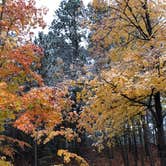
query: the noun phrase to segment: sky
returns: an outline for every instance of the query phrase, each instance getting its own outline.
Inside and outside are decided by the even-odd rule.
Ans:
[[[48,8],[49,10],[47,14],[44,18],[44,19],[49,27],[49,25],[50,25],[53,19],[54,11],[58,8],[61,1],[62,0],[35,0],[37,1],[37,5],[38,7],[42,6],[43,8],[43,6]],[[83,0],[84,4],[86,5],[92,0]],[[47,32],[48,29],[47,28],[43,31]],[[36,30],[39,31],[40,31],[40,29]]]

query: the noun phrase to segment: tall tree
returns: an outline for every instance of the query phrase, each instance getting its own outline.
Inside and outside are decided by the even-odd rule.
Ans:
[[[71,47],[72,53],[71,57],[71,61],[75,64],[80,55],[79,50],[81,39],[83,37],[83,33],[81,31],[81,26],[80,28],[81,20],[83,20],[83,15],[84,9],[83,2],[80,0],[65,0],[63,1],[62,1],[59,8],[55,13],[57,18],[54,19],[50,28],[52,31],[58,33],[59,35],[60,36],[65,39],[66,43],[67,41]]]
[[[50,27],[48,34],[44,34],[40,33],[38,38],[35,42],[39,44],[42,48],[43,46],[46,56],[44,57],[42,62],[41,73],[45,79],[46,83],[50,85],[54,85],[55,83],[67,78],[69,79],[73,78],[77,78],[81,73],[81,68],[85,61],[86,52],[87,52],[83,46],[81,46],[81,41],[82,43],[85,36],[85,30],[80,26],[84,18],[84,6],[81,0],[63,0],[60,5],[58,10],[55,11],[55,17]]]
[[[38,65],[40,57],[42,53],[39,47],[36,46],[31,43],[28,37],[30,32],[32,28],[36,25],[45,26],[42,16],[44,9],[37,9],[35,6],[35,1],[26,2],[22,0],[17,1],[3,0],[0,9],[0,48],[0,82],[2,86],[5,85],[2,91],[8,90],[5,93],[10,93],[16,96],[18,95],[17,93],[19,90],[19,86],[24,84],[27,80],[35,79],[42,83],[40,76],[36,74],[38,73],[33,72],[33,64]],[[1,108],[3,111],[5,104],[3,103],[11,101],[4,98],[1,103]],[[5,94],[4,91],[1,95]],[[26,41],[24,40],[26,35]],[[31,25],[33,27],[28,27]]]
[[[16,119],[16,113],[21,110],[21,99],[20,95],[21,91],[21,87],[20,86],[25,84],[25,82],[30,82],[35,79],[41,86],[42,80],[38,74],[33,71],[33,68],[38,68],[39,63],[42,53],[41,49],[30,42],[30,35],[32,28],[35,28],[35,26],[39,26],[44,27],[45,25],[42,16],[45,12],[45,9],[40,9],[36,8],[34,0],[27,1],[21,0],[2,0],[0,6],[0,84],[1,88],[0,93],[0,113],[1,115],[0,120],[1,148],[1,152],[7,156],[12,157],[15,150],[10,145],[18,144],[20,147],[24,144],[15,139],[9,138],[2,135],[4,130],[4,125],[6,126],[12,122],[11,119]],[[3,147],[5,141],[9,142]]]

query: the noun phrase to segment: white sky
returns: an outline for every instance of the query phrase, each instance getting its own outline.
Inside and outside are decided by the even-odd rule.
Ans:
[[[44,19],[46,22],[48,26],[49,26],[53,19],[54,11],[58,8],[61,1],[62,0],[36,0],[37,4],[37,6],[43,6],[48,8],[49,10],[47,14],[44,18]],[[84,4],[86,5],[92,0],[83,0]],[[44,30],[47,31],[47,28]],[[38,30],[40,31],[39,28]]]

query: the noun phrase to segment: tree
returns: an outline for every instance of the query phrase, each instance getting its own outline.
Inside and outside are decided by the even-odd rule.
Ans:
[[[83,2],[80,0],[70,0],[66,1],[62,1],[60,5],[60,7],[55,13],[57,17],[57,19],[54,19],[50,28],[53,32],[59,33],[59,37],[60,35],[66,41],[68,41],[72,51],[72,55],[71,59],[72,63],[76,63],[74,62],[78,60],[76,59],[80,57],[79,49],[82,36],[83,38],[83,33],[82,33],[80,28],[81,20],[83,20],[83,15],[84,9]]]
[[[2,0],[0,6],[0,84],[1,88],[0,93],[0,115],[1,113],[0,123],[1,143],[10,139],[10,143],[5,146],[1,145],[2,146],[1,150],[2,154],[13,154],[15,148],[9,145],[18,143],[19,146],[23,144],[21,141],[3,136],[4,126],[10,125],[16,117],[17,112],[21,111],[21,96],[22,90],[21,85],[23,85],[27,82],[35,81],[42,86],[42,79],[37,73],[33,71],[33,68],[38,68],[41,55],[42,55],[42,50],[38,47],[32,44],[30,40],[31,29],[37,26],[45,27],[45,24],[41,16],[47,11],[44,9],[37,9],[35,6],[35,1],[31,0],[27,2],[23,0]],[[13,157],[9,155],[5,156]]]
[[[35,77],[41,84],[41,79],[36,73],[32,71],[32,67],[38,67],[40,60],[42,52],[40,48],[32,44],[30,41],[29,35],[31,34],[31,29],[37,25],[44,27],[45,25],[41,15],[45,12],[45,9],[37,9],[35,6],[35,1],[26,2],[22,0],[18,1],[12,1],[8,0],[6,1],[2,1],[0,13],[0,26],[1,24],[0,33],[0,40],[1,38],[0,45],[0,64],[1,70],[0,77],[1,81],[9,82],[12,85],[18,85],[17,87],[25,82],[28,78],[31,79]]]
[[[98,53],[109,58],[111,62],[110,66],[107,70],[103,71],[97,84],[95,80],[92,83],[95,91],[92,95],[92,99],[87,103],[89,103],[87,111],[82,112],[87,116],[91,115],[94,119],[95,124],[91,123],[90,119],[82,118],[86,123],[89,119],[89,125],[104,131],[107,135],[109,132],[111,138],[117,134],[121,133],[126,122],[130,122],[131,118],[134,116],[147,113],[151,115],[155,123],[155,127],[157,131],[157,142],[162,166],[166,165],[165,138],[164,134],[163,121],[165,116],[165,112],[164,108],[165,104],[165,61],[165,45],[163,44],[165,39],[164,34],[166,30],[164,25],[165,23],[165,4],[152,1],[143,0],[139,1],[123,0],[118,1],[110,1],[108,4],[108,10],[107,14],[100,22],[100,24],[96,23],[92,28],[95,27],[95,32],[92,39],[96,44],[94,50],[96,49]],[[105,54],[101,54],[103,49],[105,50]]]
[[[48,85],[55,85],[55,83],[63,81],[65,79],[73,79],[78,78],[81,74],[83,65],[86,59],[87,50],[81,45],[81,41],[82,43],[85,36],[85,30],[81,28],[81,24],[84,18],[84,7],[82,1],[78,0],[69,0],[67,1],[65,0],[61,2],[59,9],[55,11],[55,17],[49,29],[48,34],[39,33],[39,37],[34,41],[43,48],[46,56],[42,59],[41,74]]]
[[[31,29],[33,27],[38,24],[41,26],[44,26],[44,22],[43,22],[41,14],[43,13],[43,9],[37,9],[35,6],[35,1],[29,1],[28,3],[22,0],[18,1],[6,1],[2,1],[0,8],[0,26],[1,24],[0,31],[0,43],[1,41],[0,48],[0,80],[2,87],[2,93],[3,99],[1,103],[1,111],[9,106],[11,102],[18,99],[19,97],[17,93],[15,93],[19,91],[19,86],[24,84],[28,79],[37,79],[41,84],[41,78],[36,73],[32,71],[32,64],[38,65],[40,57],[42,53],[40,49],[32,44],[28,40],[28,35]],[[23,41],[25,36],[27,36],[27,41]],[[8,99],[3,96],[8,96]],[[5,105],[5,102],[9,103]],[[32,27],[29,27],[30,24]]]
[[[70,108],[70,100],[67,98],[65,98],[66,93],[67,93],[65,89],[61,90],[60,89],[45,87],[41,87],[43,88],[36,88],[32,89],[27,93],[25,93],[22,97],[22,109],[25,111],[22,113],[20,113],[20,115],[14,123],[15,127],[16,127],[21,130],[28,134],[31,134],[32,137],[36,139],[40,144],[41,140],[43,143],[43,138],[45,135],[45,143],[49,142],[52,139],[57,135],[65,135],[65,128],[59,126],[62,122],[63,118],[63,111],[71,109]],[[68,137],[67,133],[65,137]],[[57,129],[54,131],[55,127]]]

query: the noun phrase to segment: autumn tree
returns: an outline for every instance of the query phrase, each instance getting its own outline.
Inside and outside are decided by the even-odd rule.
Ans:
[[[20,117],[16,120],[14,125],[19,129],[25,132],[26,133],[31,134],[37,141],[41,142],[43,138],[41,137],[46,136],[44,143],[45,142],[46,143],[52,139],[57,135],[63,135],[67,129],[59,126],[63,120],[63,116],[62,111],[66,109],[69,110],[70,108],[70,101],[67,97],[65,100],[65,96],[67,92],[65,89],[61,90],[56,88],[43,87],[41,88],[35,88],[26,93],[22,96],[22,106],[24,111],[25,109],[24,113],[20,113]],[[54,131],[55,127],[56,128],[58,129]],[[70,137],[70,134],[66,135]]]
[[[0,121],[1,130],[0,132],[4,131],[4,126],[11,125],[12,121],[10,120],[16,118],[16,113],[22,110],[21,98],[21,94],[23,89],[20,85],[24,86],[26,82],[30,82],[35,81],[40,85],[42,85],[42,79],[37,73],[33,71],[34,68],[38,68],[39,66],[40,59],[42,55],[42,50],[30,42],[31,30],[37,26],[45,27],[45,24],[41,16],[47,11],[44,9],[38,9],[35,5],[35,1],[31,0],[32,1],[17,0],[19,1],[11,0],[2,0],[0,6],[0,83],[1,87],[0,94],[0,112],[1,116]],[[21,143],[15,139],[5,137],[1,134],[1,143],[9,140],[10,144],[7,144],[6,147],[1,145],[4,148],[1,148],[1,152],[7,156],[12,157],[11,155],[15,151],[13,147],[9,146],[12,144],[20,143],[19,146],[24,144],[23,142]]]
[[[34,67],[39,65],[40,57],[42,53],[40,48],[37,47],[30,43],[28,39],[28,36],[32,27],[36,25],[44,26],[45,25],[41,15],[42,15],[44,9],[37,9],[35,6],[35,1],[31,1],[27,2],[21,0],[19,1],[12,1],[2,1],[0,8],[0,43],[0,72],[0,77],[1,85],[3,86],[2,91],[3,96],[7,96],[14,95],[9,99],[15,100],[19,97],[17,93],[14,93],[19,91],[19,86],[24,84],[26,81],[35,79],[39,81],[39,84],[42,84],[41,78],[33,70],[32,64],[34,64]],[[10,100],[4,97],[2,97],[1,107],[1,111],[8,107]],[[9,102],[9,103],[5,105],[5,102]],[[6,89],[6,94],[4,93]]]
[[[1,49],[0,53],[1,57],[1,81],[6,81],[11,83],[12,84],[16,84],[16,83],[20,84],[27,79],[26,76],[31,77],[35,77],[39,80],[40,79],[38,75],[32,71],[32,63],[36,64],[37,67],[39,64],[41,54],[41,50],[37,47],[30,43],[30,39],[29,36],[31,32],[31,29],[37,25],[41,26],[45,26],[44,22],[42,18],[42,14],[44,9],[37,9],[35,6],[35,1],[31,1],[27,2],[23,1],[2,1],[1,10],[1,16],[0,21],[1,27],[0,31],[1,37],[1,45],[0,49]],[[19,12],[14,12],[17,11]]]
[[[127,122],[130,124],[131,118],[140,115],[149,114],[153,117],[157,134],[157,142],[161,166],[166,165],[165,137],[164,133],[165,101],[165,73],[166,69],[165,62],[165,43],[164,45],[165,37],[165,4],[154,1],[140,0],[142,1],[121,0],[119,1],[109,1],[107,5],[109,9],[106,16],[98,23],[91,25],[95,32],[92,38],[95,44],[93,48],[95,50],[100,54],[110,59],[110,67],[106,70],[102,71],[99,78],[90,82],[91,86],[90,90],[94,93],[87,93],[93,97],[88,102],[87,106],[82,114],[81,125],[89,126],[89,130],[91,130],[93,125],[95,130],[104,131],[105,135],[111,138],[122,133],[124,127]],[[94,0],[96,10],[101,7]],[[105,52],[103,55],[103,48]]]

